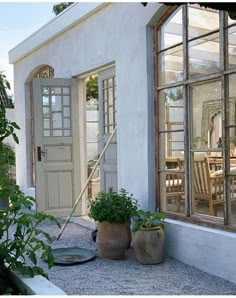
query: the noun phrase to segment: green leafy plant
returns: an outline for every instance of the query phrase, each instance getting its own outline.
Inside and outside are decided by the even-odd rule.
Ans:
[[[110,223],[123,223],[131,219],[136,213],[138,205],[136,200],[133,198],[132,193],[130,196],[123,188],[118,192],[113,191],[113,188],[109,188],[108,192],[99,192],[96,197],[89,200],[89,216],[95,220],[101,222],[106,221]]]
[[[13,269],[18,271],[24,275],[28,275],[32,277],[36,274],[39,274],[47,277],[47,275],[42,268],[38,266],[38,260],[43,259],[47,261],[49,269],[53,266],[53,257],[50,245],[46,244],[46,240],[51,241],[50,235],[41,229],[40,225],[46,220],[53,222],[60,226],[59,222],[53,216],[42,213],[43,212],[35,213],[27,212],[22,210],[30,210],[35,201],[32,197],[24,195],[24,194],[17,185],[9,185],[0,190],[0,195],[1,199],[10,198],[11,204],[8,209],[0,209],[0,271]],[[29,263],[26,262],[27,259]]]
[[[136,216],[133,218],[134,222],[133,231],[135,232],[141,229],[156,227],[160,227],[164,229],[164,224],[165,216],[163,213],[159,212],[153,212],[145,211],[141,209],[142,210],[138,210]]]

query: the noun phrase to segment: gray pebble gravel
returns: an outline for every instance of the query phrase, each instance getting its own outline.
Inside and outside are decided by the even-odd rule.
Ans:
[[[81,264],[70,266],[60,266],[56,265],[48,271],[46,263],[42,262],[41,266],[48,272],[50,281],[62,289],[69,295],[236,295],[236,285],[225,280],[205,273],[195,268],[168,257],[163,263],[156,265],[144,265],[140,264],[136,261],[133,249],[132,248],[127,251],[127,258],[123,260],[109,260],[101,258],[97,255],[94,260]],[[67,247],[81,247],[89,249],[96,250],[96,244],[92,241],[91,234],[91,230],[70,222],[66,228],[60,239],[52,244],[52,248]],[[58,235],[59,229],[53,225],[49,224],[42,227],[51,235]]]

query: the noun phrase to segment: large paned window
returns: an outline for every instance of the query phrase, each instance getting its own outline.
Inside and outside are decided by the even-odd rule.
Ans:
[[[158,207],[169,215],[182,218],[188,218],[192,221],[208,222],[212,224],[225,226],[234,230],[236,226],[236,22],[230,19],[226,12],[202,8],[195,4],[184,4],[165,16],[162,22],[157,24],[154,31],[155,65],[156,105],[155,117],[156,121],[156,136],[157,172],[156,170]]]

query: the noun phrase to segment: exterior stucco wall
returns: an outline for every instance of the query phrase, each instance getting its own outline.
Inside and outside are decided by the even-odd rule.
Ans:
[[[21,60],[14,65],[14,72],[16,107],[16,121],[21,126],[20,137],[21,142],[17,152],[17,179],[23,190],[27,192],[27,159],[29,155],[26,144],[30,141],[25,138],[28,125],[25,125],[29,118],[29,102],[25,101],[25,83],[30,73],[40,65],[47,64],[53,67],[55,71],[55,77],[69,78],[113,62],[115,63],[117,80],[117,119],[118,131],[117,135],[118,147],[118,188],[123,187],[139,199],[141,207],[154,209],[155,202],[154,161],[153,119],[152,68],[153,64],[152,55],[152,46],[147,46],[152,40],[151,29],[146,26],[158,9],[159,3],[151,3],[145,8],[139,3],[114,3],[109,5],[49,42]]]

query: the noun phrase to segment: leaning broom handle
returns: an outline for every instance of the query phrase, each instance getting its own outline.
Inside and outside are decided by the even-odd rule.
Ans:
[[[70,214],[67,218],[59,233],[59,234],[56,239],[57,240],[59,240],[66,226],[73,214],[76,208],[90,181],[101,160],[102,159],[105,152],[113,137],[117,130],[117,127],[115,127],[114,131],[113,131],[101,153],[99,158],[96,163],[91,173],[86,182],[75,203],[73,209],[72,209]]]

